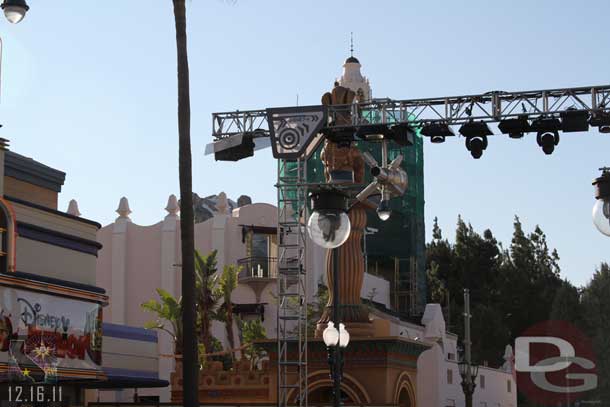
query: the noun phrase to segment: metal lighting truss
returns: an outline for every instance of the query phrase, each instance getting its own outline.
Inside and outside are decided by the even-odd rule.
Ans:
[[[464,124],[472,120],[493,123],[506,119],[527,116],[528,121],[543,117],[556,116],[570,108],[587,111],[591,114],[596,113],[610,113],[610,85],[601,86],[555,89],[513,92],[493,91],[484,94],[404,100],[378,99],[363,104],[325,106],[328,119],[327,129],[363,125],[373,123],[408,123],[416,126],[434,123],[452,125]],[[259,110],[213,113],[213,136],[216,141],[241,133],[252,133],[255,138],[269,137],[267,113],[264,109]],[[351,113],[351,123],[347,123],[343,120],[332,120],[338,116],[345,118],[347,112]]]
[[[493,91],[483,94],[406,100],[376,99],[367,103],[347,105],[318,106],[319,110],[323,110],[325,118],[324,124],[325,130],[348,128],[380,123],[397,124],[403,123],[415,127],[431,124],[460,125],[473,121],[492,123],[507,119],[516,118],[531,120],[542,118],[557,117],[568,109],[584,110],[590,115],[610,115],[610,86],[599,86],[515,92]],[[278,268],[277,291],[278,406],[288,406],[289,398],[301,406],[307,406],[307,307],[305,266],[306,250],[307,190],[306,167],[307,158],[304,153],[300,158],[290,160],[283,158],[278,158]],[[268,109],[213,113],[213,141],[225,140],[235,135],[248,135],[255,139],[269,139],[271,135]]]
[[[297,406],[307,406],[307,309],[306,258],[306,231],[304,223],[307,218],[307,210],[306,159],[294,160],[278,159],[278,246],[277,311],[277,332],[278,406],[288,406],[290,400],[295,400]]]

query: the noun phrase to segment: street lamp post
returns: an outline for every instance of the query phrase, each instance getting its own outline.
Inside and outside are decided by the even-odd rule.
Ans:
[[[606,236],[610,236],[610,167],[604,167],[599,169],[603,174],[594,180],[593,184],[595,188],[595,194],[596,202],[593,208],[592,216],[594,224],[599,231]]]
[[[473,396],[476,386],[476,378],[478,375],[478,365],[473,365],[471,357],[471,338],[470,321],[471,317],[470,310],[470,300],[469,289],[464,289],[464,317],[465,329],[464,346],[465,352],[464,359],[459,364],[459,370],[462,380],[461,384],[465,397],[465,407],[473,407]]]
[[[308,232],[314,243],[332,250],[333,308],[332,317],[335,322],[329,321],[327,326],[323,332],[323,339],[328,351],[328,360],[330,371],[330,376],[333,382],[333,406],[339,407],[341,402],[341,385],[343,365],[342,350],[349,344],[349,334],[341,320],[339,297],[339,252],[338,248],[348,239],[351,230],[349,218],[346,214],[347,204],[347,197],[335,189],[325,189],[311,193],[313,212],[308,222]],[[334,327],[336,322],[339,328]]]
[[[332,321],[329,321],[327,327],[323,333],[323,339],[327,347],[328,353],[328,361],[330,369],[330,376],[333,382],[333,399],[335,407],[339,407],[341,402],[341,383],[343,371],[343,367],[342,348],[347,347],[350,337],[343,323],[339,323],[339,328],[337,329]],[[340,312],[338,281],[338,250],[333,248],[333,319],[339,322],[341,317]]]
[[[5,16],[9,22],[15,24],[20,22],[25,16],[29,8],[25,0],[4,0],[0,6],[4,12]]]

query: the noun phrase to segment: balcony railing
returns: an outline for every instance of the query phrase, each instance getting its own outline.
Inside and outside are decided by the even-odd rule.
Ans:
[[[268,279],[277,277],[277,258],[269,257],[249,257],[247,258],[239,259],[238,264],[243,268],[239,274],[239,279],[246,279],[261,278]]]

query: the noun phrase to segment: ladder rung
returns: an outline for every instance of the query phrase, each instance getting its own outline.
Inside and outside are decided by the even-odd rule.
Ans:
[[[279,319],[286,320],[298,320],[303,318],[300,316],[279,316]]]
[[[287,389],[296,389],[301,387],[297,384],[298,385],[281,385],[280,388]]]
[[[305,366],[306,364],[305,362],[293,361],[288,361],[284,362],[280,361],[279,364],[282,366]]]

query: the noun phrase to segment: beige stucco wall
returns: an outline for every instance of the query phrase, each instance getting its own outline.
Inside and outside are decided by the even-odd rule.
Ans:
[[[4,195],[20,199],[40,205],[53,209],[57,209],[58,193],[49,189],[45,188],[7,176],[4,176]]]
[[[97,228],[95,225],[73,219],[46,211],[19,204],[20,203],[10,202],[14,210],[17,221],[32,224],[44,228],[93,241],[97,241]]]
[[[18,271],[30,273],[90,285],[95,285],[96,281],[95,273],[96,267],[96,257],[92,255],[20,237],[18,237],[16,248],[16,263]]]

